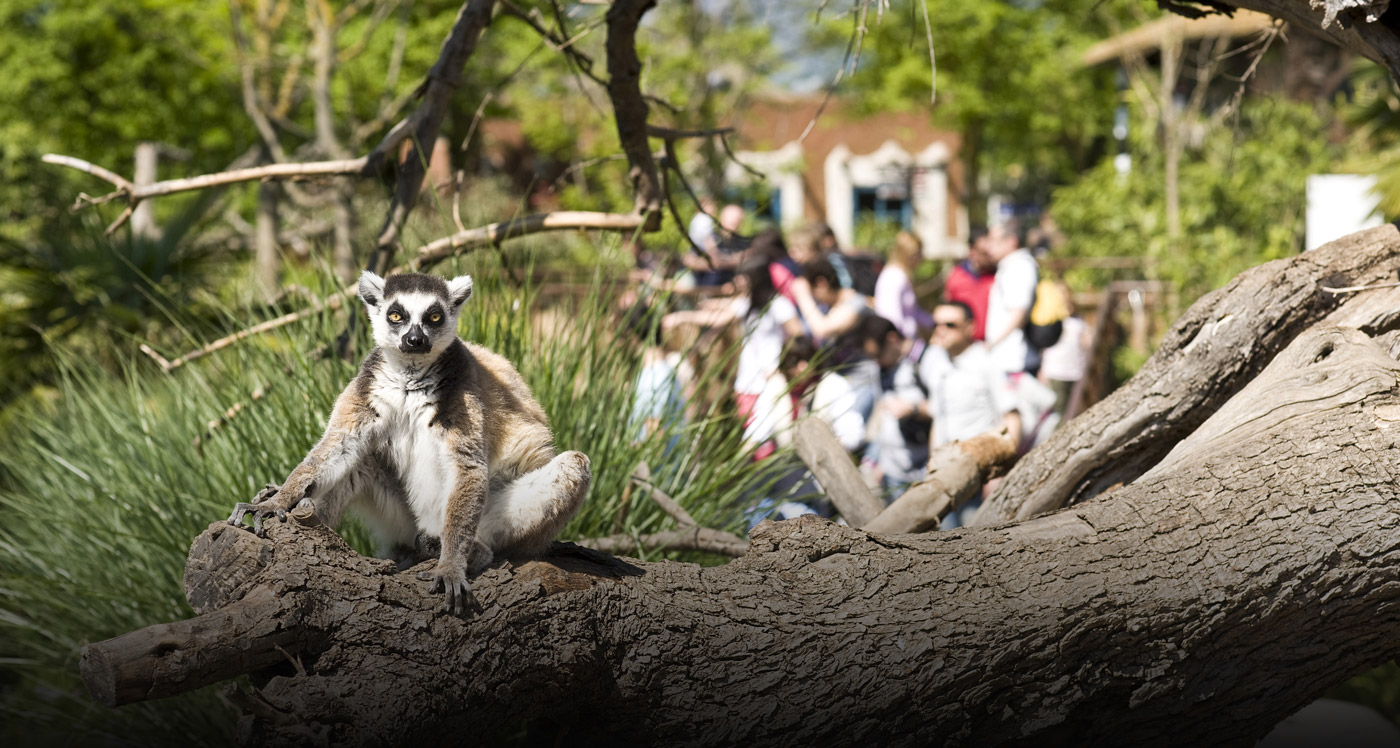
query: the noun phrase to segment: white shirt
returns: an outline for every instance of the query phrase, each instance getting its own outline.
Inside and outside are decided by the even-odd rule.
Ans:
[[[1038,265],[1026,249],[1017,249],[998,262],[995,278],[989,293],[986,330],[987,340],[994,340],[1001,336],[1012,323],[1012,310],[1021,309],[1028,315],[1034,302],[1036,286],[1038,282]],[[1024,371],[1028,352],[1023,329],[1016,327],[990,351],[994,361],[1005,373]]]
[[[790,440],[793,421],[793,409],[789,385],[785,377],[776,373],[766,379],[754,407],[752,418],[744,430],[743,438],[746,448],[754,448],[771,439],[775,440],[780,447],[787,446]]]
[[[865,419],[857,407],[856,391],[845,377],[835,372],[829,372],[820,379],[813,391],[810,412],[830,425],[842,446],[850,453],[858,449],[864,440],[866,427]]]
[[[698,212],[691,220],[688,225],[688,236],[692,242],[703,250],[708,250],[708,243],[714,234],[715,220],[703,212]]]
[[[746,316],[749,310],[750,302],[746,296],[736,299],[733,306],[734,313],[744,321],[745,339],[739,356],[735,386],[736,393],[753,395],[762,393],[766,381],[778,370],[785,337],[782,324],[797,317],[797,311],[794,305],[783,296],[775,296],[767,309],[751,317]]]
[[[933,418],[933,442],[935,446],[972,437],[1002,427],[1003,415],[1017,410],[1017,397],[1006,375],[995,363],[986,347],[981,342],[975,342],[955,358],[950,359],[946,350],[938,346],[930,346],[919,363],[920,378],[929,391],[929,411]]]
[[[1062,330],[1060,338],[1053,346],[1042,351],[1041,371],[1047,379],[1060,381],[1075,382],[1082,378],[1087,366],[1087,353],[1083,345],[1083,335],[1086,325],[1084,320],[1076,316],[1071,316],[1062,320]]]

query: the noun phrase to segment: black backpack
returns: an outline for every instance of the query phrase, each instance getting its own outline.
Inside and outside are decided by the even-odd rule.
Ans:
[[[862,295],[871,296],[875,294],[876,283],[883,268],[883,261],[878,255],[864,252],[848,254],[843,253],[842,259],[852,280],[852,288]]]

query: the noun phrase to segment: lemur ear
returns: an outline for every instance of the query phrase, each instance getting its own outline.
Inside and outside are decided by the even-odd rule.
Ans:
[[[382,300],[385,281],[382,277],[370,271],[364,270],[360,277],[358,291],[360,297],[367,306],[371,308],[377,307]]]
[[[448,288],[449,298],[454,307],[459,307],[470,298],[473,292],[473,281],[470,275],[462,275],[454,278],[448,282]]]

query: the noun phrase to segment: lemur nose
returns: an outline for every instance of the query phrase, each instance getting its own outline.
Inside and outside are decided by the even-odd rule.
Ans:
[[[428,339],[420,325],[413,325],[403,337],[401,347],[406,350],[424,348],[428,346]]]

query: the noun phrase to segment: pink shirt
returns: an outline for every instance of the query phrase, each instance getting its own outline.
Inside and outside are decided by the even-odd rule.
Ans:
[[[904,270],[892,264],[887,264],[881,272],[876,282],[874,300],[874,312],[893,323],[898,331],[907,339],[913,338],[917,341],[911,353],[911,358],[916,358],[923,348],[922,341],[918,337],[919,326],[932,327],[932,316],[919,306],[911,280]]]

